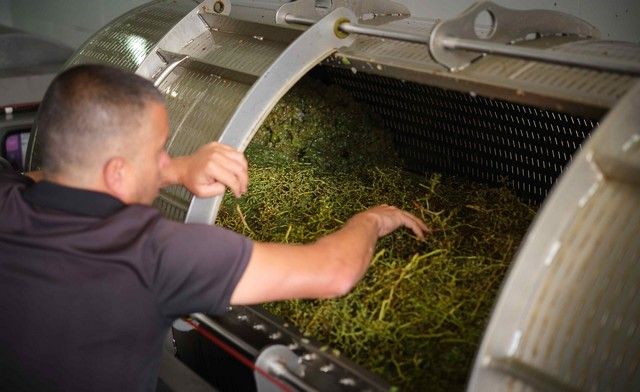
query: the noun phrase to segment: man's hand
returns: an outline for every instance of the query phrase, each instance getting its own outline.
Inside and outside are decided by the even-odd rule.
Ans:
[[[356,215],[367,216],[375,218],[378,230],[377,233],[378,238],[386,235],[392,232],[402,226],[406,227],[413,231],[418,238],[423,239],[425,234],[430,231],[429,227],[421,220],[410,213],[393,206],[384,204],[371,208]]]
[[[235,196],[239,197],[247,191],[248,181],[248,164],[243,154],[231,147],[217,142],[212,142],[201,147],[194,153],[188,156],[173,158],[168,173],[177,176],[176,181],[183,185],[198,197],[210,197],[223,194],[227,186]]]
[[[418,238],[423,239],[425,234],[431,231],[426,224],[412,214],[392,206],[381,205],[359,213],[350,218],[341,229],[317,240],[313,243],[300,245],[255,242],[250,261],[231,298],[231,304],[245,305],[285,299],[302,298],[328,298],[346,294],[362,278],[371,262],[377,239],[403,226],[412,230]]]

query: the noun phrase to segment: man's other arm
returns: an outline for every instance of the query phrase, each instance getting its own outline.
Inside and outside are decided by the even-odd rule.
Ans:
[[[349,292],[365,273],[371,261],[377,239],[403,226],[409,228],[421,239],[429,229],[423,222],[411,214],[391,206],[383,205],[362,212],[354,216],[339,230],[308,245],[294,245],[270,243],[255,243],[252,255],[246,269],[232,295],[230,304],[241,305],[252,304],[277,300],[299,298],[327,298],[340,296]]]

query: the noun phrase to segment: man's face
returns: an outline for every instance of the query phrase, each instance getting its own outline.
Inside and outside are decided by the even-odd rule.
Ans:
[[[170,162],[170,158],[165,148],[169,132],[168,114],[164,105],[156,102],[152,102],[147,105],[141,127],[139,140],[141,141],[138,146],[134,146],[136,151],[135,156],[131,162],[133,166],[134,180],[132,187],[134,188],[133,203],[137,203],[150,205],[158,194],[162,183],[161,173]]]

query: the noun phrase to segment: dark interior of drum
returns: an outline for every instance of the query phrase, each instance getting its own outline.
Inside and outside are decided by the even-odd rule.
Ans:
[[[384,121],[385,127],[392,131],[398,151],[403,158],[408,170],[416,172],[440,172],[491,185],[504,183],[525,201],[539,205],[545,198],[556,180],[573,155],[598,124],[598,120],[575,116],[568,114],[460,92],[359,72],[354,74],[350,70],[331,67],[323,67],[316,70],[316,74],[328,83],[335,83],[352,93],[356,100],[363,102]]]

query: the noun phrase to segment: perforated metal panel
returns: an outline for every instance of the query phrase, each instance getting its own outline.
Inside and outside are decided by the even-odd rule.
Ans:
[[[170,133],[167,149],[172,156],[188,155],[204,144],[217,139],[240,101],[251,86],[234,81],[222,78],[217,75],[190,69],[180,69],[158,87],[165,95],[168,110],[170,114]],[[183,187],[171,187],[163,190],[160,196],[155,202],[165,215],[179,221],[183,221],[192,195]]]
[[[470,390],[522,391],[537,390],[638,390],[640,386],[640,259],[640,190],[638,180],[640,176],[640,85],[636,84],[632,89],[604,119],[592,137],[584,145],[547,199],[523,243],[495,308],[478,355],[470,383]]]
[[[488,82],[493,81],[499,83],[510,82],[514,87],[522,89],[522,94],[533,93],[540,91],[561,99],[567,99],[587,105],[596,105],[602,107],[607,107],[621,98],[628,90],[633,81],[633,77],[626,75],[570,67],[540,62],[533,62],[509,58],[501,56],[490,56],[471,65],[463,73],[469,76],[483,78]],[[569,37],[550,37],[540,42],[526,42],[521,45],[537,47],[543,45],[553,51],[595,56],[605,54],[608,58],[635,61],[640,61],[640,49],[637,45],[629,43],[589,40],[576,40]],[[566,111],[559,102],[555,109],[562,112]]]
[[[280,33],[280,37],[263,29],[259,30],[251,29],[251,24],[236,21],[229,19],[223,19],[216,25],[218,30],[212,33],[214,38],[209,34],[201,35],[183,49],[182,53],[190,54],[204,63],[211,64],[238,72],[256,76],[260,76],[293,39],[295,35],[289,36],[286,31]]]
[[[167,32],[173,26],[193,8],[196,2],[184,0],[159,0],[139,7],[125,14],[112,22],[106,27],[98,32],[80,47],[72,59],[68,62],[67,67],[86,63],[111,65],[128,70],[134,71],[147,55],[150,50]]]
[[[341,50],[332,64],[362,72],[376,74],[462,92],[475,91],[480,95],[587,117],[600,117],[626,93],[634,81],[634,76],[602,72],[540,62],[523,60],[497,55],[487,55],[458,72],[450,73],[432,59],[425,45],[359,36],[354,45]],[[580,40],[575,36],[549,36],[542,39],[518,42],[517,46],[530,47],[569,54],[573,53],[606,57],[619,60],[640,61],[640,47],[636,44],[594,40]],[[408,19],[387,24],[391,29],[403,31],[415,31],[428,37],[435,21]]]
[[[324,73],[329,80],[342,86],[359,100],[368,104],[373,112],[380,116],[386,127],[392,131],[398,149],[408,169],[418,172],[437,171],[465,177],[472,180],[492,184],[505,183],[528,202],[539,203],[545,198],[552,185],[583,141],[597,125],[597,121],[561,113],[484,97],[407,82],[333,67],[324,67]]]
[[[580,390],[632,390],[638,386],[639,358],[634,357],[640,350],[640,326],[636,324],[640,318],[640,263],[626,263],[622,260],[640,260],[640,247],[636,246],[640,229],[640,216],[637,212],[640,196],[637,187],[611,182],[601,186],[578,213],[571,227],[558,241],[562,244],[547,272],[548,277],[531,300],[533,304],[523,328],[524,333],[514,356],[531,365]],[[593,226],[595,230],[584,230]]]

